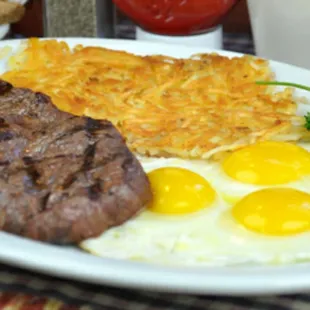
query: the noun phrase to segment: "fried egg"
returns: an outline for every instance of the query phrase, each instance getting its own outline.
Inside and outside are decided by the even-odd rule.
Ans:
[[[210,169],[208,179],[226,201],[233,204],[249,193],[265,188],[274,187],[286,187],[298,189],[306,191],[310,188],[310,149],[308,144],[302,144],[298,145],[285,142],[266,141],[245,147],[232,153],[225,158],[221,163],[213,165],[213,169]]]
[[[310,260],[310,195],[307,190],[310,186],[310,153],[306,150],[307,146],[302,146],[281,142],[262,142],[236,151],[228,156],[221,162],[215,162],[199,160],[185,160],[177,158],[138,158],[149,178],[154,196],[153,201],[138,215],[120,226],[110,229],[97,238],[89,239],[81,243],[82,248],[96,255],[118,259],[136,260],[151,263],[178,266],[224,266],[244,264],[280,264],[306,261]]]

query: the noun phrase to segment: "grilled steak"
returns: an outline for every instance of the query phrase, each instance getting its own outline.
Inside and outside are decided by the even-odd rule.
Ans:
[[[97,236],[110,227],[118,225],[135,215],[152,198],[149,182],[139,163],[127,147],[121,135],[109,121],[100,121],[84,117],[77,117],[58,110],[52,103],[48,96],[25,89],[12,87],[9,83],[0,80],[0,229],[34,239],[56,243],[73,243]]]

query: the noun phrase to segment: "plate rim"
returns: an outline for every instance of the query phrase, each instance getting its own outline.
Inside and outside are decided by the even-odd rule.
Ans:
[[[234,269],[223,267],[218,268],[200,267],[195,268],[163,267],[141,263],[103,258],[82,252],[79,255],[79,262],[73,259],[77,257],[76,250],[70,251],[62,246],[51,245],[27,239],[0,231],[0,260],[5,263],[41,273],[92,283],[135,289],[146,289],[156,291],[181,293],[200,294],[206,295],[210,294],[243,296],[248,295],[267,295],[279,293],[298,293],[310,289],[310,263],[303,265],[251,267],[234,267]],[[43,39],[54,39],[66,41],[70,44],[86,44],[90,41],[95,45],[111,48],[125,47],[131,45],[149,47],[162,47],[163,53],[169,49],[183,49],[190,54],[190,50],[209,53],[214,52],[227,56],[242,56],[242,53],[198,47],[191,47],[175,44],[152,42],[141,42],[133,40],[128,40],[74,37],[76,38],[45,38]],[[283,70],[297,70],[301,75],[310,76],[310,70],[270,60],[272,66],[283,68]],[[0,41],[0,48],[10,45],[14,48],[28,39],[13,39]],[[42,251],[56,259],[42,260]],[[3,66],[5,59],[4,57],[0,62]]]

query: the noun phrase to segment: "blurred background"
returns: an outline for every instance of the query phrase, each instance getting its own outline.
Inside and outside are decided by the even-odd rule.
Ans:
[[[209,4],[214,5],[214,9],[221,4],[234,3],[235,5],[225,18],[221,22],[221,37],[216,41],[220,41],[221,45],[216,45],[202,40],[194,41],[198,36],[186,34],[186,45],[196,45],[250,54],[255,54],[260,57],[276,60],[310,69],[310,33],[309,29],[310,23],[310,0],[238,0],[222,1],[209,0]],[[139,28],[113,4],[113,0],[0,0],[0,38],[55,37],[96,37],[126,39],[141,39]],[[190,3],[186,1],[159,1],[139,2],[140,0],[114,0],[118,5],[131,2],[131,8],[141,8],[140,15],[147,21],[161,16],[142,15],[147,11],[143,11],[142,7],[157,11],[159,6],[178,2],[179,6]],[[175,39],[179,36],[168,36],[166,42],[175,43]],[[197,0],[194,4],[199,8],[205,3]],[[159,38],[164,42],[163,35]],[[216,32],[215,28],[209,32]],[[136,5],[141,2],[141,6]],[[156,21],[161,26],[160,22]]]
[[[240,1],[233,9],[233,10],[224,21],[223,25],[224,35],[224,49],[247,53],[253,53],[253,46],[249,16],[246,0],[240,0]],[[133,23],[117,9],[113,6],[113,16],[111,16],[111,12],[109,7],[109,12],[106,11],[106,4],[110,2],[109,0],[97,0],[97,15],[101,17],[101,29],[98,29],[98,36],[103,37],[112,37],[126,39],[126,38],[131,39],[135,37],[135,27]],[[43,37],[46,31],[44,33],[44,0],[29,0],[25,5],[25,13],[21,20],[11,25],[11,30],[9,36],[18,37],[30,37],[34,36],[39,37]]]
[[[26,12],[24,16],[20,21],[13,25],[12,30],[15,32],[28,37],[31,36],[44,36],[43,19],[43,0],[29,0],[25,6],[26,8]],[[230,33],[239,33],[250,34],[251,30],[248,11],[246,0],[241,0],[236,6],[224,22],[224,31]],[[124,15],[117,11],[116,22],[122,25],[127,22],[130,23],[128,19]],[[122,33],[118,33],[118,35],[122,35]]]

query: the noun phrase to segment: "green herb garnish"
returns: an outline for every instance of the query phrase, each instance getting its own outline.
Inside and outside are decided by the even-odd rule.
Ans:
[[[276,81],[256,81],[256,84],[261,85],[273,85],[280,86],[293,87],[305,90],[310,91],[310,87],[308,86],[303,85],[295,83],[286,82]]]
[[[307,130],[310,130],[310,112],[308,112],[304,117],[306,122],[305,125],[304,125]]]

